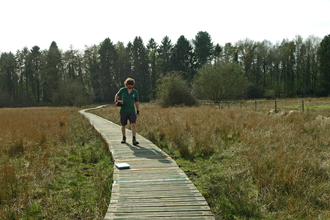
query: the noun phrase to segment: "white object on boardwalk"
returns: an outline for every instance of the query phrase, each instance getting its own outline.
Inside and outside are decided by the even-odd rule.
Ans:
[[[116,163],[115,166],[119,169],[129,169],[130,167],[131,166],[127,163]]]

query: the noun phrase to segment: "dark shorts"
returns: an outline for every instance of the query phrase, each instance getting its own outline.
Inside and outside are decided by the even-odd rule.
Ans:
[[[120,112],[120,119],[121,123],[123,126],[127,125],[127,120],[131,121],[130,122],[130,124],[135,123],[136,123],[136,119],[137,117],[135,113],[128,113]]]

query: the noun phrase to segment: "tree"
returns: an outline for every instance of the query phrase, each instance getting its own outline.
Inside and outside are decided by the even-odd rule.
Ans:
[[[92,99],[97,102],[101,102],[103,100],[103,96],[101,88],[101,83],[100,68],[99,63],[100,63],[99,59],[100,59],[98,51],[99,51],[99,47],[96,45],[94,45],[90,47],[86,47],[85,51],[84,52],[84,68],[86,72],[85,80],[86,82],[86,87],[89,93],[93,98]]]
[[[40,47],[36,46],[35,46],[31,49],[30,53],[30,57],[32,72],[32,88],[34,100],[37,102],[35,103],[39,103],[41,98],[40,85],[40,80],[41,62],[41,54]]]
[[[185,80],[189,83],[191,83],[195,74],[195,70],[194,57],[193,48],[190,42],[182,35],[181,35],[177,41],[177,42],[173,48],[173,51],[171,59],[172,66],[173,70],[181,73],[184,80]]]
[[[191,106],[196,105],[198,104],[197,100],[192,93],[192,91],[190,87],[189,89],[187,82],[176,72],[172,72],[170,73],[162,74],[158,80],[157,93],[157,102],[160,106],[164,107],[168,107],[178,105],[182,105]]]
[[[198,71],[197,76],[194,82],[194,87],[200,99],[203,99],[215,101],[220,101],[226,99],[238,99],[244,97],[245,94],[249,85],[248,79],[245,75],[243,68],[236,62],[221,62],[214,66],[210,65],[212,64],[205,65],[200,69]]]
[[[17,64],[14,56],[11,52],[9,53],[2,53],[0,59],[0,106],[8,106],[15,103],[17,100],[18,86],[17,81],[18,83],[18,76],[16,72]]]
[[[116,80],[116,90],[122,87],[123,83],[128,76],[129,78],[131,71],[130,58],[128,53],[127,50],[122,42],[118,42],[115,46],[118,56],[118,65],[117,63],[118,69],[118,80]]]
[[[63,69],[64,73],[63,80],[67,80],[71,79],[76,80],[74,79],[82,80],[82,63],[83,57],[81,53],[77,50],[72,47],[72,45],[71,45],[69,50],[64,53],[62,59],[63,66],[64,70]]]
[[[260,75],[255,74],[253,70],[253,66],[255,65],[256,59],[256,50],[257,46],[254,41],[251,40],[247,38],[248,39],[238,41],[236,44],[237,51],[238,55],[238,61],[242,66],[250,82],[254,84],[258,84],[258,82],[261,78]]]
[[[283,85],[283,91],[286,97],[292,97],[296,95],[296,86],[295,81],[296,83],[295,66],[295,53],[296,47],[295,49],[295,44],[293,41],[283,40],[280,46],[281,52],[281,62],[282,66],[281,73],[281,78]]]
[[[261,97],[266,94],[266,89],[268,89],[267,91],[268,95],[272,95],[274,94],[273,90],[269,88],[270,82],[270,70],[272,66],[272,61],[273,57],[271,52],[272,44],[270,41],[264,40],[263,42],[259,43],[257,43],[256,52],[256,56],[257,60],[256,64],[256,68],[261,71],[261,78],[259,82],[259,86],[257,88],[257,94],[253,98],[257,98]],[[256,74],[254,75],[258,75],[260,74]]]
[[[316,94],[318,86],[319,76],[319,68],[318,51],[320,47],[320,45],[321,39],[312,35],[307,38],[305,42],[306,48],[306,53],[308,61],[308,66],[305,67],[311,71],[306,74],[312,74],[309,76],[307,75],[306,78],[310,78],[311,82],[311,86],[310,91],[311,94]]]
[[[156,96],[155,89],[156,91],[156,81],[157,75],[156,66],[156,62],[158,54],[157,49],[158,49],[158,45],[157,44],[153,38],[151,38],[148,43],[147,46],[149,57],[150,65],[149,69],[150,75],[150,92],[151,98],[155,98]]]
[[[225,44],[223,52],[223,58],[222,60],[226,62],[232,61],[236,61],[237,63],[237,57],[236,59],[237,54],[236,50],[237,51],[236,47],[235,47],[230,43],[229,42]]]
[[[143,41],[141,37],[135,37],[132,48],[133,61],[132,66],[132,78],[134,78],[136,82],[136,88],[138,89],[141,102],[142,101],[148,101],[149,99],[149,94],[150,90],[149,86],[150,84],[149,69],[148,62],[149,64],[147,50],[143,43]]]
[[[329,95],[330,93],[330,35],[328,35],[324,37],[320,44],[320,47],[318,52],[320,65],[320,70],[322,79],[322,83],[321,84],[323,89],[323,93],[320,94],[323,95]]]
[[[194,52],[197,59],[197,63],[199,68],[203,66],[205,64],[210,60],[213,53],[213,45],[211,37],[207,32],[199,31],[193,40],[194,47]]]
[[[17,100],[19,104],[27,105],[27,103],[29,103],[30,98],[30,94],[28,94],[29,79],[28,75],[31,75],[31,67],[29,70],[28,63],[28,59],[29,51],[27,47],[24,47],[21,51],[17,50],[16,54],[17,66],[17,73],[20,79],[19,78],[18,89],[18,100]]]
[[[222,48],[219,44],[215,44],[217,45],[214,47],[213,55],[214,59],[214,63],[217,64],[217,61],[218,63],[222,55]]]
[[[42,82],[43,100],[45,103],[49,103],[57,105],[60,101],[61,97],[58,97],[56,93],[57,93],[59,88],[61,76],[61,59],[62,55],[55,41],[53,41],[50,46],[48,52],[47,50],[45,69],[42,76]],[[57,99],[54,98],[57,97]]]
[[[99,51],[100,59],[100,75],[101,89],[103,97],[103,101],[110,102],[112,101],[117,89],[116,85],[118,84],[117,70],[116,67],[118,59],[118,55],[116,49],[115,51],[115,47],[109,38],[107,38],[101,43]]]
[[[171,62],[170,64],[171,59],[173,46],[168,36],[165,36],[162,41],[160,46],[159,47],[158,51],[157,68],[157,72],[160,73],[164,73],[171,70]]]

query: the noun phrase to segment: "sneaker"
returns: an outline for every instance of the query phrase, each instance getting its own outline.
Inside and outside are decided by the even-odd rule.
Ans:
[[[133,146],[134,144],[135,146],[139,144],[139,142],[137,142],[134,138],[132,142],[133,142]]]
[[[121,142],[122,144],[126,143],[126,137],[124,136],[122,141]]]

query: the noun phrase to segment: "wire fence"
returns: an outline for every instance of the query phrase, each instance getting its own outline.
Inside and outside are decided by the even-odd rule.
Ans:
[[[322,100],[316,99],[293,99],[287,100],[283,99],[277,99],[273,100],[248,100],[232,101],[228,101],[214,102],[206,100],[200,101],[200,104],[206,106],[213,106],[220,109],[233,109],[252,110],[266,113],[272,111],[276,113],[283,111],[298,111],[317,115],[321,115],[326,117],[330,117],[330,99],[326,100],[326,99]]]

